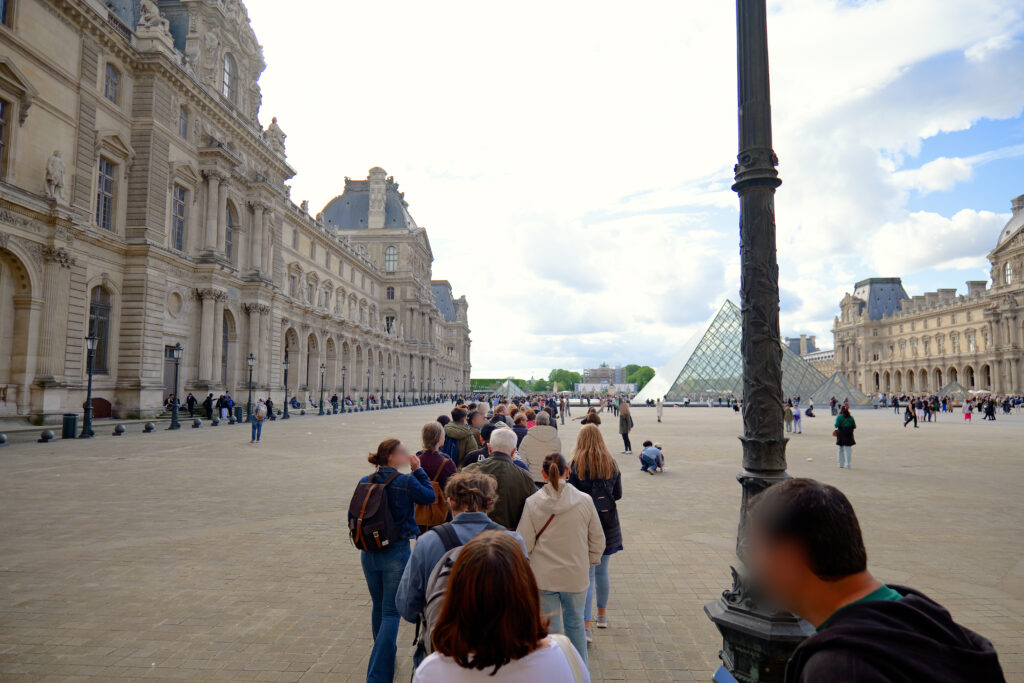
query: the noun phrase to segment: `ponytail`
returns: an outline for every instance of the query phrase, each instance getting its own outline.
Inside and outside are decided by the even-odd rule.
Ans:
[[[560,479],[568,466],[563,456],[559,453],[555,452],[550,454],[545,457],[543,465],[543,469],[547,474],[548,481],[554,490],[558,492],[560,485]]]

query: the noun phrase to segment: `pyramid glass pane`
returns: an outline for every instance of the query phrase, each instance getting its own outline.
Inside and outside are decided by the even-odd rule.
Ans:
[[[872,399],[864,394],[855,387],[841,373],[836,372],[823,384],[814,391],[811,397],[816,405],[827,405],[833,397],[841,402],[849,398],[851,406],[868,406],[873,404]]]
[[[672,379],[672,383],[664,398],[669,401],[682,401],[687,398],[694,402],[733,396],[741,398],[743,365],[741,354],[742,320],[740,309],[730,301],[726,301],[713,320],[676,377]],[[814,390],[826,382],[827,378],[783,344],[780,339],[780,347],[783,351],[783,394],[787,397],[809,397]]]

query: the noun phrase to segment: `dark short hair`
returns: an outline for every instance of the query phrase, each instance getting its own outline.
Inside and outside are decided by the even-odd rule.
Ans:
[[[846,496],[837,488],[808,478],[794,478],[773,485],[752,499],[748,514],[748,521],[755,530],[773,540],[783,539],[794,540],[804,547],[810,570],[824,581],[834,581],[865,571],[867,567],[867,556],[859,523],[852,505]]]
[[[480,432],[481,439],[486,443],[488,443],[493,432],[493,431],[499,427],[494,423],[486,423],[481,427]]]
[[[446,415],[441,415],[437,418],[437,422],[444,426],[451,422],[451,418]]]
[[[456,422],[460,422],[466,419],[468,415],[467,410],[462,408],[456,407],[451,412],[452,420]]]
[[[642,446],[646,448],[646,447],[650,447],[653,446],[653,442],[649,440],[647,440],[643,442]]]

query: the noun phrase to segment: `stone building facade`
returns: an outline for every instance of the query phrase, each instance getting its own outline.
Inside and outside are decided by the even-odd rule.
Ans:
[[[966,294],[958,295],[956,289],[943,289],[909,298],[898,278],[872,278],[858,283],[853,294],[847,293],[840,304],[841,313],[833,324],[835,367],[864,393],[933,393],[954,380],[970,391],[988,390],[1000,395],[1024,393],[1024,250],[1024,194],[1012,201],[1012,218],[1000,232],[996,247],[987,255],[992,266],[991,281],[968,281]]]
[[[376,167],[365,181],[345,181],[345,191],[316,217],[291,201],[287,182],[295,173],[286,160],[285,135],[274,118],[265,129],[260,123],[262,52],[241,1],[231,0],[1,0],[0,15],[0,415],[44,417],[81,409],[85,395],[87,355],[84,340],[92,332],[97,338],[94,386],[98,416],[109,408],[116,417],[157,413],[174,380],[170,348],[181,343],[180,392],[244,394],[247,384],[247,355],[253,354],[256,392],[283,399],[283,360],[288,356],[290,394],[318,393],[322,364],[326,392],[360,396],[413,397],[469,385],[470,345],[466,299],[454,297],[447,282],[431,280],[432,251],[425,230],[416,225],[394,180]]]

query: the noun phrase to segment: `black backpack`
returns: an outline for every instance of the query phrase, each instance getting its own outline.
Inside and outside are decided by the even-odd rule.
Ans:
[[[392,517],[389,505],[388,487],[399,476],[399,472],[393,472],[381,483],[374,483],[375,474],[367,481],[358,484],[350,502],[348,520],[351,540],[357,548],[367,551],[382,551],[387,549],[394,543],[401,540],[401,530]]]

